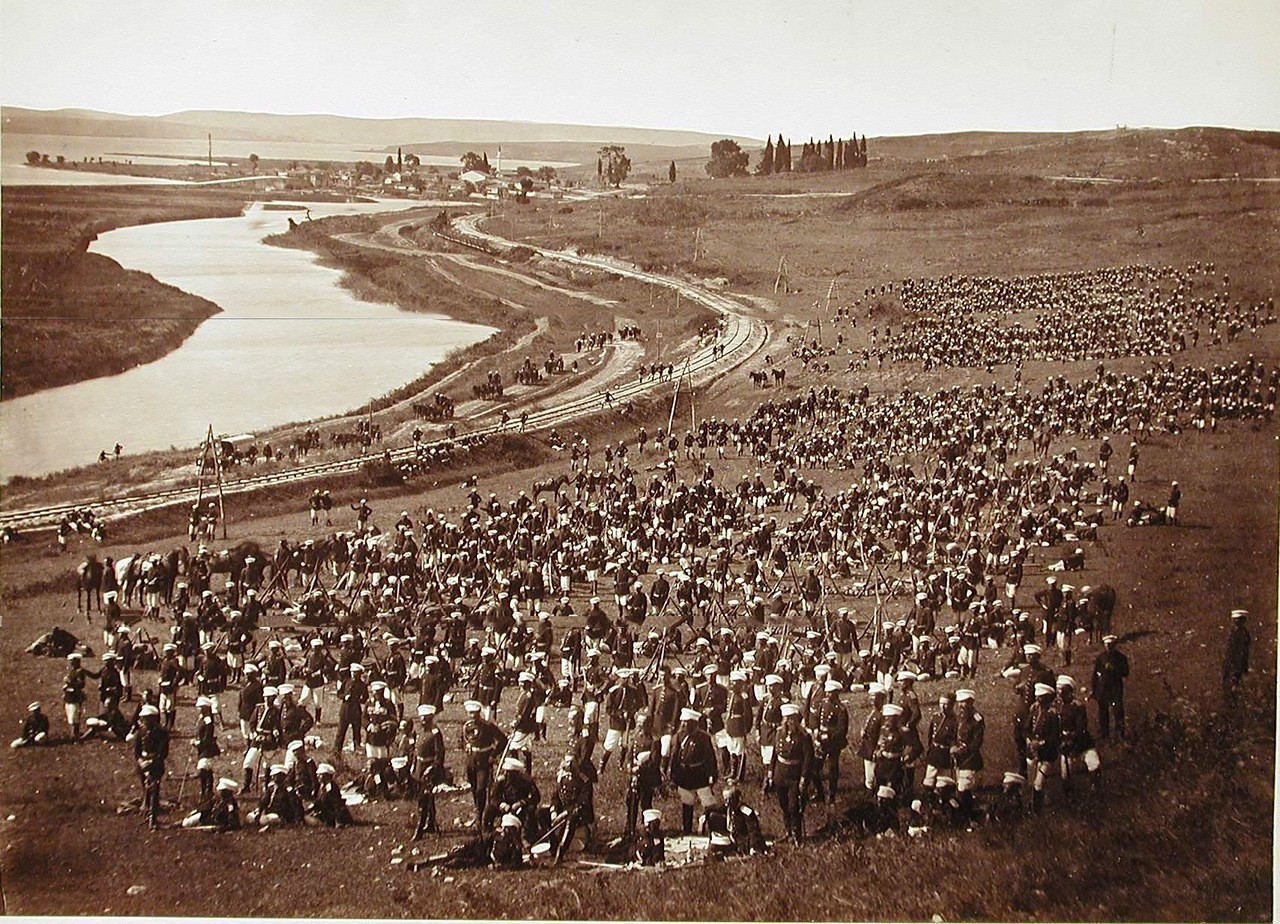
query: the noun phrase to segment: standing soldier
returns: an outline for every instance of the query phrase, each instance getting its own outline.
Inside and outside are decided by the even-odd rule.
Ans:
[[[672,745],[670,768],[671,781],[678,789],[682,813],[682,830],[684,834],[692,834],[695,802],[701,803],[703,811],[716,805],[716,798],[711,788],[718,778],[717,759],[711,737],[701,724],[704,716],[696,710],[685,707],[680,714],[681,727]]]
[[[461,729],[461,746],[466,755],[466,775],[471,788],[476,813],[474,824],[479,828],[485,815],[489,792],[493,765],[507,745],[506,735],[495,725],[481,715],[483,706],[478,701],[468,700],[463,704],[467,717]]]
[[[1063,781],[1064,799],[1069,802],[1072,795],[1070,782],[1072,777],[1073,764],[1080,761],[1084,763],[1092,790],[1096,792],[1100,788],[1101,776],[1101,761],[1088,728],[1088,713],[1084,705],[1074,699],[1074,679],[1066,675],[1058,676],[1056,684],[1060,701],[1059,711],[1062,730],[1061,759],[1061,773]]]
[[[354,662],[349,665],[346,675],[340,678],[338,687],[339,709],[339,720],[333,751],[338,752],[344,750],[344,742],[349,728],[353,738],[353,744],[345,750],[353,750],[361,745],[362,737],[362,712],[364,703],[368,697],[368,689],[363,677],[364,666],[358,662]]]
[[[926,792],[926,799],[933,796],[937,778],[941,775],[947,775],[954,767],[952,748],[956,743],[957,721],[954,711],[952,695],[944,692],[939,696],[937,713],[931,718],[927,730],[927,739],[925,743],[925,770],[922,784]]]
[[[262,703],[264,687],[256,664],[249,662],[244,665],[244,681],[238,696],[238,713],[241,735],[244,740],[248,742],[252,732],[252,723],[256,709]]]
[[[1125,736],[1124,683],[1129,673],[1129,662],[1127,657],[1115,647],[1118,640],[1115,635],[1105,635],[1102,641],[1106,649],[1095,658],[1092,680],[1092,697],[1097,702],[1099,726],[1099,738],[1108,738],[1113,716],[1117,734],[1122,740]]]
[[[811,773],[814,760],[814,749],[811,737],[801,723],[801,707],[792,703],[786,703],[781,708],[783,723],[778,733],[773,753],[773,759],[766,776],[766,788],[771,787],[776,790],[779,804],[783,814],[787,838],[798,844],[804,837],[804,818],[803,788]]]
[[[817,797],[821,801],[825,792],[825,801],[831,804],[835,803],[839,782],[841,753],[848,744],[849,718],[847,710],[839,698],[844,685],[834,680],[827,680],[824,685],[824,696],[817,705],[813,719],[815,735],[815,763],[820,764],[815,773]]]
[[[416,738],[413,773],[419,787],[418,817],[413,840],[419,840],[426,833],[440,833],[437,821],[434,789],[443,779],[445,752],[444,736],[435,724],[436,707],[428,702],[418,706],[418,711],[421,727]]]
[[[768,674],[765,678],[765,693],[760,705],[756,722],[761,761],[767,777],[772,764],[777,735],[782,723],[781,709],[785,702],[782,677],[776,674]]]
[[[728,740],[727,746],[730,756],[729,779],[740,782],[744,779],[747,760],[746,755],[746,737],[751,730],[755,705],[753,694],[748,686],[748,676],[745,671],[735,670],[730,673],[731,688],[725,715],[725,730]]]
[[[78,652],[73,652],[67,656],[68,666],[63,682],[63,699],[67,721],[70,728],[73,741],[80,741],[80,722],[88,673],[82,666],[82,655]]]
[[[165,772],[165,764],[169,749],[169,732],[159,721],[160,715],[157,707],[147,704],[141,708],[139,715],[142,724],[134,739],[134,756],[143,790],[143,808],[147,816],[148,826],[152,829],[158,828],[158,816],[160,805],[160,784]]]
[[[869,686],[868,691],[872,700],[871,709],[865,720],[861,730],[857,753],[863,760],[864,770],[864,786],[869,791],[875,791],[875,754],[883,720],[882,712],[887,696],[887,689],[878,682],[873,681]]]
[[[1045,781],[1049,774],[1057,772],[1061,746],[1061,724],[1060,717],[1054,705],[1055,687],[1042,683],[1037,683],[1032,691],[1035,699],[1031,706],[1026,725],[1028,778],[1031,782],[1033,790],[1033,811],[1039,813],[1043,806]]]
[[[1251,637],[1245,623],[1249,611],[1242,609],[1236,609],[1231,612],[1232,630],[1228,640],[1223,666],[1222,674],[1224,695],[1230,699],[1238,693],[1244,676],[1249,670],[1249,661]]]
[[[955,776],[962,820],[966,825],[972,821],[974,792],[978,787],[980,773],[984,766],[981,750],[985,733],[985,719],[976,710],[974,690],[962,689],[956,692],[958,714],[956,720],[955,743],[951,749],[956,770]]]
[[[192,742],[197,760],[197,768],[200,785],[200,798],[202,802],[211,800],[213,796],[213,760],[222,753],[217,738],[217,732],[211,700],[205,696],[199,696],[196,702],[198,713],[195,732]]]

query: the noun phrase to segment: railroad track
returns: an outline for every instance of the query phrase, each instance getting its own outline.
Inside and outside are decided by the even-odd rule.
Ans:
[[[680,291],[682,296],[705,305],[723,316],[726,322],[720,340],[724,350],[717,356],[711,343],[676,362],[677,372],[704,379],[720,375],[748,360],[765,343],[767,332],[763,322],[743,316],[740,303],[721,293],[710,291],[692,283],[647,272],[598,258],[533,247],[529,248],[545,258],[580,265],[636,279]],[[65,514],[90,508],[99,517],[111,521],[165,507],[193,503],[198,496],[195,486],[126,495],[95,501],[85,501],[0,512],[0,527],[27,531],[54,528]],[[290,470],[229,480],[223,482],[223,494],[239,494],[356,471],[367,462],[382,460],[387,453],[380,450],[350,458],[299,466]],[[603,394],[597,393],[529,410],[525,432],[548,429],[606,410]],[[491,254],[516,246],[524,246],[477,229],[476,222],[484,216],[468,216],[458,220],[463,232],[436,232],[441,238]],[[671,381],[633,379],[606,389],[614,405],[658,389]],[[519,429],[512,421],[504,428],[500,422],[482,425],[459,435],[459,442]],[[393,462],[414,459],[416,447],[409,446],[388,451]],[[421,442],[419,446],[441,446],[455,441],[443,438]]]

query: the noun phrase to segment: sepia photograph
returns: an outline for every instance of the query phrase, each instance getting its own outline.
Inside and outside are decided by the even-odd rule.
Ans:
[[[1280,57],[1280,7],[1271,0],[1034,3],[859,0],[587,2],[2,0],[0,16],[0,914],[31,918],[758,921],[1273,921],[1280,548]]]

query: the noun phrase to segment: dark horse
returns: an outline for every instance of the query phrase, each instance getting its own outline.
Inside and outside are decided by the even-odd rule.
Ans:
[[[77,612],[82,612],[82,594],[83,596],[83,611],[87,612],[91,602],[95,604],[98,611],[102,610],[101,596],[104,572],[104,564],[98,560],[94,554],[90,553],[77,569]]]
[[[569,483],[571,479],[567,474],[562,474],[550,479],[532,482],[531,494],[532,498],[536,500],[541,493],[548,492],[558,494],[563,486]]]

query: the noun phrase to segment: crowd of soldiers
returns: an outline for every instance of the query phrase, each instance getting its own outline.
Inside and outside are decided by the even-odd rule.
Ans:
[[[885,337],[888,357],[922,363],[926,369],[936,366],[991,366],[1032,360],[1061,361],[1092,360],[1134,355],[1163,356],[1199,345],[1202,327],[1208,343],[1230,342],[1247,330],[1254,334],[1261,325],[1275,323],[1274,300],[1248,303],[1232,298],[1226,274],[1216,288],[1212,262],[1179,268],[1140,265],[1010,278],[953,275],[903,282],[900,287],[902,306],[912,315],[896,337]],[[1016,315],[1033,311],[1033,323],[1025,324]]]
[[[1083,700],[1095,702],[1097,738],[1125,734],[1124,685],[1130,669],[1113,626],[1116,592],[1101,582],[1068,584],[1088,568],[1085,548],[1112,519],[1119,485],[1135,505],[1137,446],[1150,433],[1215,428],[1225,419],[1271,419],[1278,375],[1251,358],[1210,368],[1157,363],[1142,374],[1121,375],[1101,367],[1085,382],[1053,377],[1040,390],[989,386],[889,395],[827,387],[760,405],[745,422],[707,419],[680,438],[673,433],[612,446],[595,467],[590,442],[574,436],[569,469],[545,495],[485,496],[470,481],[459,517],[428,510],[379,530],[366,501],[351,505],[357,521],[301,574],[310,607],[304,622],[288,581],[268,580],[266,567],[244,568],[224,588],[178,597],[155,679],[130,722],[119,711],[133,693],[131,629],[109,604],[102,668],[92,674],[73,653],[62,690],[72,736],[131,739],[148,819],[153,825],[180,694],[191,686],[199,718],[190,742],[199,782],[199,805],[183,824],[227,830],[241,824],[236,793],[258,792],[250,824],[352,823],[346,797],[417,799],[415,838],[438,832],[436,794],[464,781],[474,803],[473,839],[440,862],[515,865],[598,838],[595,789],[611,765],[626,778],[626,858],[659,862],[663,795],[676,797],[681,834],[704,830],[718,851],[750,853],[766,849],[757,813],[744,799],[747,786],[776,797],[787,839],[803,841],[807,805],[837,802],[843,760],[853,760],[856,780],[847,822],[866,835],[973,824],[1042,808],[1049,787],[1069,801],[1101,784],[1102,761]],[[985,728],[975,681],[1010,684],[1017,758],[981,805]],[[1232,691],[1249,665],[1245,613],[1237,611],[1223,682]],[[534,760],[551,749],[551,716],[568,734],[543,798]],[[102,713],[79,728],[89,678],[98,680]],[[35,703],[20,742],[37,745],[49,727]],[[715,476],[732,457],[760,467],[734,484]],[[215,780],[227,739],[238,740],[237,771]],[[307,625],[268,628],[273,602]],[[363,746],[365,761],[340,787],[347,754]],[[1088,678],[1072,673],[1077,646],[1089,646]],[[1123,474],[1111,435],[1133,437]],[[800,473],[844,472],[835,491]],[[455,762],[440,722],[458,723]],[[337,721],[331,744],[318,737],[326,712]],[[1089,284],[1126,285],[1128,269]],[[1073,438],[1098,448],[1054,450]],[[1075,293],[1076,277],[1053,277]]]

